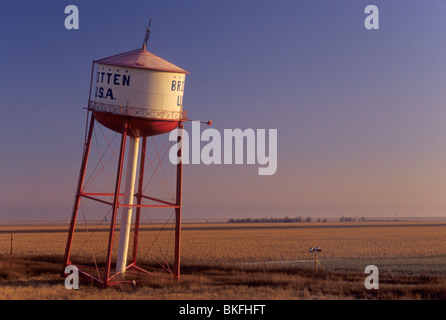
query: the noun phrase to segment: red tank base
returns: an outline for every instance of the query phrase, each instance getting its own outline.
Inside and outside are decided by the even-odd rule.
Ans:
[[[99,112],[95,111],[94,114],[96,120],[101,124],[111,130],[122,134],[123,121],[127,118],[130,131],[129,129],[128,135],[135,137],[153,136],[167,133],[175,129],[183,121],[175,120],[167,120],[149,119],[133,117],[127,117],[120,115],[116,115],[109,113],[103,112]]]

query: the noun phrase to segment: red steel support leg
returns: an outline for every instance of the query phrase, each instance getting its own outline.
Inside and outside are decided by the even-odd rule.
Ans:
[[[71,264],[70,257],[74,233],[77,217],[80,201],[85,175],[89,154],[95,118],[93,113],[90,120],[90,124],[87,139],[85,142],[84,147],[82,161],[75,198],[70,225],[66,246],[63,267],[65,271],[67,265]]]
[[[181,279],[180,278],[180,255],[181,233],[181,220],[182,198],[182,186],[183,154],[183,125],[181,122],[178,128],[179,128],[179,132],[178,139],[179,144],[178,156],[180,157],[180,161],[177,165],[177,170],[176,193],[176,205],[178,206],[175,210],[175,252],[174,271],[174,275],[177,280]]]
[[[105,268],[104,283],[105,286],[108,286],[110,277],[109,278],[110,273],[111,261],[113,244],[114,234],[116,223],[116,219],[118,207],[121,180],[122,176],[122,171],[125,149],[126,140],[127,134],[127,120],[124,120],[123,124],[120,150],[118,166],[117,170],[115,190],[114,196],[112,216],[110,229],[107,255]]]
[[[145,167],[145,163],[146,147],[147,137],[143,137],[142,144],[142,148],[140,160],[140,167],[138,187],[137,195],[136,196],[138,205],[141,205],[142,201],[143,181]],[[137,207],[136,211],[135,222],[134,238],[133,245],[132,260],[132,264],[136,266],[137,254],[138,239],[139,233],[140,217],[141,207]]]

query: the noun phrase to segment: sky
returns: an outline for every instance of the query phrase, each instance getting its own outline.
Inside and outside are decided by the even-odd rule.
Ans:
[[[274,175],[262,176],[257,174],[258,164],[185,165],[183,187],[183,219],[215,219],[298,216],[315,218],[348,216],[365,217],[413,216],[428,217],[446,216],[446,127],[444,123],[446,116],[446,33],[446,0],[335,0],[245,0],[206,1],[202,0],[142,1],[18,1],[0,0],[0,88],[2,124],[0,128],[0,220],[66,220],[70,218],[82,154],[92,60],[139,48],[143,41],[148,20],[152,19],[149,51],[190,72],[187,76],[183,104],[191,119],[212,120],[214,129],[278,129],[277,171]],[[76,5],[79,10],[79,30],[67,30],[64,25],[67,5]],[[365,29],[365,7],[372,4],[379,8],[379,29]]]

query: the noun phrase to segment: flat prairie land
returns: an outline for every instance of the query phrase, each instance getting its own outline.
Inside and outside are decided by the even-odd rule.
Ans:
[[[139,290],[115,289],[99,291],[90,285],[85,285],[86,290],[74,294],[63,287],[63,280],[60,276],[68,229],[68,225],[28,225],[0,226],[0,295],[0,299],[54,299],[117,299],[146,299],[384,299],[446,299],[446,222],[424,222],[390,221],[386,222],[292,223],[219,223],[183,224],[181,244],[181,281],[147,279]],[[139,236],[138,262],[152,266],[173,266],[174,232],[172,225],[143,225]],[[72,259],[95,265],[103,263],[107,246],[108,226],[90,224],[77,229],[73,242]],[[380,289],[374,293],[364,288],[364,268],[368,265],[374,265],[379,268]],[[316,273],[314,256],[308,249],[318,245],[322,250],[317,257],[320,264]],[[115,253],[119,236],[117,232],[114,245]],[[13,235],[11,255],[11,232]]]

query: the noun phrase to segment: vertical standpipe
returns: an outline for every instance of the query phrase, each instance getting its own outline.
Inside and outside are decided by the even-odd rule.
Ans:
[[[127,164],[124,197],[123,205],[133,205],[135,182],[139,148],[139,138],[130,136]],[[122,216],[120,226],[119,244],[117,256],[116,273],[124,274],[126,269],[130,230],[132,214],[132,207],[125,207],[122,211]]]

